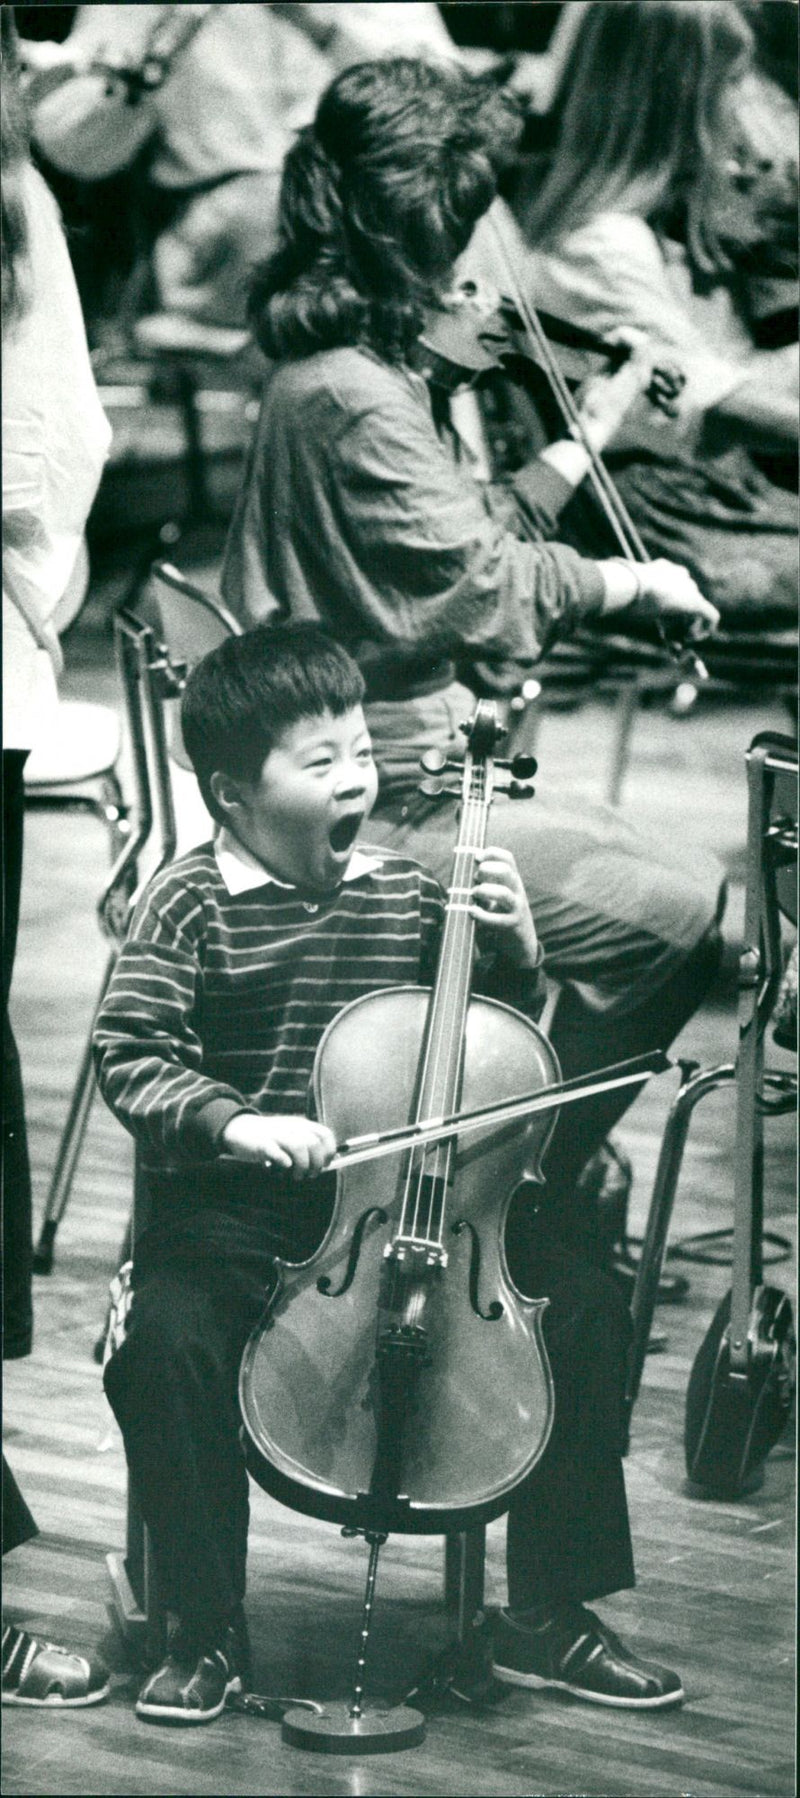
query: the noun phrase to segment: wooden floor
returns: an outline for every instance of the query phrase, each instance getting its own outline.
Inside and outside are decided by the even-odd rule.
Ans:
[[[316,1757],[283,1744],[276,1724],[230,1714],[198,1732],[157,1730],[137,1722],[131,1708],[138,1680],[107,1617],[104,1552],[123,1543],[125,1493],[124,1456],[91,1354],[130,1201],[131,1152],[124,1134],[96,1105],[71,1204],[60,1231],[53,1275],[37,1281],[35,1353],[5,1368],[5,1448],[43,1532],[6,1562],[6,1608],[13,1617],[58,1639],[101,1643],[115,1673],[111,1700],[94,1711],[55,1716],[5,1710],[3,1792],[10,1794],[356,1794],[609,1795],[613,1798],[789,1797],[794,1791],[794,1447],[788,1439],[771,1453],[762,1489],[740,1504],[706,1503],[688,1494],[682,1460],[683,1403],[690,1364],[729,1275],[725,1267],[692,1266],[689,1301],[657,1313],[667,1348],[648,1358],[627,1470],[638,1571],[638,1588],[597,1607],[637,1648],[681,1669],[688,1700],[679,1712],[635,1716],[514,1690],[483,1716],[454,1709],[431,1717],[423,1746],[374,1759]],[[42,1205],[78,1056],[105,958],[92,910],[104,871],[104,835],[91,818],[29,818],[23,916],[13,999],[26,1083],[37,1202]],[[366,1560],[363,1545],[283,1509],[256,1490],[253,1496],[249,1606],[258,1689],[321,1698],[347,1695]],[[766,707],[707,708],[681,723],[650,712],[639,722],[623,805],[630,814],[661,822],[678,842],[714,846],[733,874],[730,943],[742,928],[741,877],[745,814],[742,754],[755,730],[784,721]],[[448,1637],[441,1599],[441,1543],[393,1538],[385,1549],[378,1593],[371,1688],[393,1702]],[[674,1236],[730,1223],[733,1185],[731,1095],[721,1092],[696,1112],[678,1197]],[[546,720],[539,754],[547,767],[599,792],[612,724],[610,712],[595,705],[579,715]],[[674,1075],[643,1093],[619,1132],[637,1168],[631,1226],[641,1229]],[[767,1200],[769,1226],[795,1239],[793,1119],[768,1123]],[[736,1046],[731,980],[686,1030],[680,1046],[706,1065],[731,1057]],[[74,642],[66,691],[114,696],[108,640],[100,630],[94,643]],[[488,1599],[504,1601],[502,1521],[489,1530]],[[794,1290],[795,1251],[774,1277]],[[770,1045],[770,1062],[789,1065]]]

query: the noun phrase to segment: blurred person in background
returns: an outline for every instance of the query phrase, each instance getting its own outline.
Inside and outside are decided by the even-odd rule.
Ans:
[[[144,289],[150,275],[156,305],[213,324],[243,324],[249,273],[275,233],[281,165],[297,128],[306,122],[332,73],[352,61],[404,46],[414,53],[457,54],[435,5],[312,4],[82,5],[64,43],[27,43],[28,91],[36,147],[61,174],[94,183],[134,168],[136,210],[127,223],[148,248],[133,276]]]
[[[85,256],[78,275],[92,314],[116,299],[115,283],[98,279],[97,259],[133,269],[123,302],[130,311],[142,300],[213,324],[242,324],[250,272],[275,231],[281,165],[297,128],[311,118],[318,97],[332,74],[357,61],[398,53],[465,60],[469,66],[486,67],[502,58],[502,46],[455,45],[447,26],[462,26],[461,7],[408,0],[336,0],[332,3],[283,4],[82,5],[62,42],[29,38],[23,43],[36,146],[61,182],[94,252]],[[515,53],[507,60],[511,79],[533,115],[548,112],[587,1],[575,0],[568,6],[541,9],[557,18],[545,51]],[[126,242],[120,241],[119,216],[124,216]]]
[[[591,6],[581,27],[565,80],[560,135],[549,175],[517,200],[517,215],[530,250],[515,249],[529,296],[542,309],[603,335],[623,325],[643,331],[654,349],[670,352],[686,377],[676,422],[639,415],[612,450],[609,467],[649,550],[684,562],[728,625],[794,621],[797,605],[797,517],[795,496],[773,478],[776,457],[785,482],[796,465],[798,418],[797,342],[759,349],[759,323],[751,308],[753,275],[768,273],[781,240],[796,269],[796,116],[790,99],[753,72],[753,39],[742,10],[724,0],[626,0]],[[488,239],[480,252],[487,263],[494,253]]]
[[[94,385],[76,288],[56,206],[45,184],[29,160],[26,123],[18,90],[11,8],[2,7],[2,167],[3,681],[3,985],[4,1007],[3,1230],[3,1359],[26,1357],[32,1349],[32,1202],[21,1069],[8,1011],[18,924],[22,867],[25,760],[38,735],[50,723],[57,703],[56,680],[62,661],[54,619],[81,557],[84,528],[108,449],[110,435]],[[11,1623],[4,1623],[2,1643],[2,1704],[73,1708],[100,1702],[110,1690],[106,1670],[98,1659],[40,1639]],[[37,1534],[36,1525],[3,1455],[3,1555]]]

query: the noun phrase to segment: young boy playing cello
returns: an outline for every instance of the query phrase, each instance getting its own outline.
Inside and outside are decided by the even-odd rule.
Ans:
[[[148,1213],[134,1250],[134,1295],[126,1338],[106,1367],[105,1386],[123,1434],[133,1486],[150,1533],[162,1600],[175,1619],[165,1660],[145,1681],[135,1709],[147,1721],[186,1724],[209,1722],[251,1677],[244,1612],[249,1487],[240,1440],[237,1378],[244,1344],[263,1312],[275,1257],[304,1260],[322,1237],[331,1206],[313,1182],[336,1152],[331,1130],[305,1114],[315,1052],[323,1031],[344,1004],[381,986],[431,980],[443,912],[442,891],[415,862],[356,844],[377,795],[377,777],[362,707],[363,678],[348,654],[315,626],[276,626],[230,638],[195,668],[184,695],[182,732],[218,835],[156,876],[141,900],[99,1014],[95,1038],[98,1079],[109,1106],[137,1139]],[[509,1607],[496,1621],[495,1666],[499,1676],[523,1685],[556,1685],[607,1705],[665,1706],[683,1697],[678,1676],[634,1657],[581,1603],[634,1582],[620,1453],[628,1313],[615,1287],[594,1271],[553,1261],[547,1270],[547,1341],[556,1392],[556,1423],[541,1462],[512,1498],[508,1534]],[[511,853],[488,848],[480,856],[470,904],[486,952],[483,985],[536,1015],[545,996],[536,932]],[[579,1352],[584,1332],[591,1332],[591,1354]]]

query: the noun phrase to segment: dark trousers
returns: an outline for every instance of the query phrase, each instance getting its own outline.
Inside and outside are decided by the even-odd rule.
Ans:
[[[237,1377],[243,1347],[263,1308],[266,1279],[236,1270],[164,1259],[139,1271],[126,1340],[106,1368],[105,1389],[122,1430],[133,1487],[150,1532],[163,1603],[185,1620],[210,1624],[224,1621],[244,1597],[249,1484],[239,1436]],[[595,1269],[554,1256],[547,1267],[525,1269],[525,1285],[538,1296],[551,1296],[544,1325],[556,1392],[556,1424],[539,1466],[513,1499],[508,1528],[509,1600],[516,1609],[593,1597],[633,1584],[633,1566],[621,1462],[622,1398],[630,1323],[626,1307],[616,1287]]]
[[[3,1038],[2,1215],[3,1354],[4,1360],[29,1355],[32,1344],[32,1196],[20,1061],[10,1021],[8,1006],[18,930],[22,869],[24,809],[23,774],[27,751],[3,750]],[[36,1525],[3,1454],[2,1473],[2,1549],[3,1555],[38,1533]]]
[[[2,1551],[3,1555],[18,1547],[38,1534],[38,1528],[3,1453],[2,1462]]]
[[[549,1298],[543,1329],[554,1384],[555,1408],[552,1432],[540,1463],[512,1497],[507,1526],[507,1577],[509,1606],[518,1611],[586,1601],[633,1586],[635,1578],[622,1460],[625,1438],[624,1400],[631,1320],[627,1303],[613,1279],[579,1258],[555,1249],[546,1255],[528,1244],[526,1253],[508,1239],[509,1268],[522,1291]]]
[[[707,994],[720,965],[723,939],[716,923],[711,925],[682,963],[661,986],[631,1010],[609,1020],[592,1014],[576,989],[564,986],[558,998],[549,1035],[566,1080],[633,1057],[668,1048]],[[544,1160],[545,1195],[537,1227],[546,1231],[546,1244],[554,1238],[592,1259],[603,1259],[597,1234],[599,1217],[579,1212],[575,1199],[577,1183],[582,1170],[641,1090],[628,1086],[562,1110]],[[537,1219],[527,1226],[536,1231]]]
[[[3,1357],[8,1359],[29,1355],[32,1344],[32,1198],[21,1068],[8,1008],[18,929],[23,855],[24,792],[23,771],[28,752],[3,750],[3,1117],[2,1136],[3,1180]]]

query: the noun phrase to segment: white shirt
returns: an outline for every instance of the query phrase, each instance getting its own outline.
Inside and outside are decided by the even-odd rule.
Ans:
[[[603,336],[622,324],[644,331],[655,347],[669,351],[687,379],[680,401],[681,414],[700,416],[719,403],[749,376],[755,353],[752,336],[736,309],[728,280],[721,279],[701,292],[695,286],[685,250],[680,245],[659,239],[648,223],[637,215],[611,211],[602,213],[572,233],[553,251],[524,250],[525,286],[540,308]]]
[[[42,177],[29,165],[20,174],[29,233],[28,250],[23,270],[25,310],[4,332],[2,351],[3,584],[3,743],[5,748],[30,748],[56,701],[53,614],[66,589],[81,550],[84,529],[112,437],[95,386],[76,286],[56,204]]]
[[[214,842],[215,859],[228,893],[232,896],[273,884],[287,891],[296,891],[291,883],[284,882],[270,872],[224,825],[219,831]],[[346,882],[355,880],[382,865],[385,857],[378,853],[370,853],[355,849],[341,879]]]
[[[148,97],[154,133],[149,177],[156,186],[181,190],[230,175],[279,171],[297,129],[312,119],[318,99],[333,73],[353,62],[387,54],[457,54],[444,24],[434,4],[356,3],[271,5],[226,1],[209,7],[200,25],[176,53],[165,82]],[[81,5],[67,40],[47,60],[89,67],[94,59],[114,67],[139,68],[160,25],[171,13],[189,10],[180,5],[118,4]]]

